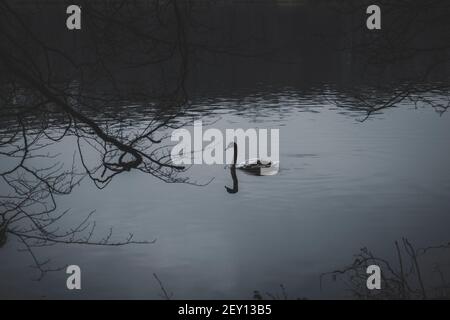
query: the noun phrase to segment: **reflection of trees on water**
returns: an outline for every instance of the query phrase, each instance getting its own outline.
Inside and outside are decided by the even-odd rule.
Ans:
[[[340,40],[334,47],[336,51],[341,53],[344,66],[343,77],[351,82],[356,73],[362,75],[358,78],[370,82],[370,90],[348,90],[348,94],[351,98],[351,108],[366,111],[368,117],[372,114],[405,103],[417,106],[432,106],[440,115],[450,107],[450,81],[449,77],[450,63],[450,47],[448,41],[450,34],[450,23],[448,19],[450,8],[448,1],[442,0],[419,1],[411,0],[399,2],[383,0],[376,3],[382,8],[382,29],[377,31],[369,31],[364,28],[367,16],[361,15],[371,2],[365,1],[344,1],[335,6],[334,11],[342,16],[344,23],[334,31],[334,35],[326,34],[325,38],[338,36]],[[442,94],[444,98],[437,101],[430,96],[430,92]],[[336,100],[336,105],[341,106],[340,102]]]
[[[367,248],[362,248],[359,253],[355,255],[353,263],[350,265],[334,271],[321,275],[321,286],[325,280],[330,278],[335,281],[342,281],[354,298],[363,299],[450,299],[450,284],[445,275],[448,273],[448,250],[450,247],[450,243],[441,245],[417,249],[412,245],[408,239],[403,238],[401,242],[395,242],[396,259],[391,260],[375,255]],[[366,283],[369,275],[366,272],[368,265],[378,265],[381,270],[381,290],[368,290]],[[446,253],[444,261],[436,262],[436,253]]]
[[[392,87],[384,87],[380,85],[368,87],[350,88],[344,88],[329,95],[325,96],[327,102],[339,107],[340,109],[348,111],[354,115],[364,114],[359,118],[359,121],[364,121],[373,115],[383,112],[386,109],[404,106],[411,106],[415,108],[432,108],[437,114],[441,115],[446,112],[450,105],[450,92],[447,84],[436,82],[428,83],[406,83]]]
[[[347,266],[320,275],[320,287],[322,295],[330,288],[332,283],[338,283],[339,298],[348,298],[343,292],[348,292],[351,298],[364,300],[371,299],[407,299],[415,300],[424,299],[450,299],[449,264],[449,255],[450,243],[422,248],[415,248],[407,238],[402,238],[401,242],[395,241],[395,258],[392,259],[376,255],[366,247],[362,248],[359,253],[355,254],[353,262]],[[291,296],[284,285],[280,284],[278,289],[270,291],[255,290],[252,297],[257,300],[267,299],[272,300],[305,299],[305,297]],[[380,267],[381,277],[381,289],[368,290],[367,285],[368,276],[367,269],[371,265],[376,265]]]

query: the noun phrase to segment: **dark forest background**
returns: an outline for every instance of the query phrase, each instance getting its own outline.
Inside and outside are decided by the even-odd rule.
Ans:
[[[112,80],[123,85],[132,83],[127,90],[153,92],[157,95],[174,90],[182,84],[190,93],[250,87],[257,83],[295,85],[314,82],[334,82],[357,83],[362,80],[381,82],[408,79],[425,82],[431,72],[435,77],[445,78],[448,73],[449,5],[447,1],[378,1],[382,10],[382,30],[367,31],[366,25],[368,1],[207,1],[116,1],[77,1],[82,8],[82,30],[70,31],[65,28],[66,15],[65,10],[70,3],[63,1],[48,1],[32,3],[28,1],[3,1],[1,11],[2,51],[30,70],[37,68],[44,78],[51,74],[51,81],[87,80],[96,87],[110,87]],[[2,71],[3,79],[8,73],[6,69]]]

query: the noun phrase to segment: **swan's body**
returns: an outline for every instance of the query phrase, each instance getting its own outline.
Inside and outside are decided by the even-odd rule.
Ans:
[[[233,141],[232,145],[234,150],[233,165],[235,168],[245,172],[249,174],[256,175],[275,175],[278,171],[278,162],[274,162],[260,159],[256,158],[247,160],[244,162],[237,164],[237,154],[238,150],[237,143]]]

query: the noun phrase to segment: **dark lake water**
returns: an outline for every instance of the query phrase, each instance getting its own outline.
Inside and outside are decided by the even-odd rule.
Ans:
[[[346,286],[328,281],[320,289],[320,274],[351,264],[353,255],[365,246],[388,260],[395,256],[394,241],[406,237],[419,247],[449,242],[450,216],[450,148],[450,113],[441,114],[427,104],[404,102],[393,108],[374,114],[364,121],[366,112],[351,109],[357,103],[345,97],[345,93],[326,85],[305,93],[293,88],[261,88],[245,95],[201,96],[191,100],[190,116],[212,123],[209,127],[222,128],[280,128],[280,173],[266,177],[246,175],[238,172],[239,192],[231,195],[223,188],[232,184],[229,170],[222,165],[195,165],[184,174],[199,183],[214,179],[206,186],[164,183],[148,175],[133,171],[116,177],[106,189],[99,190],[87,179],[69,195],[57,198],[59,209],[71,209],[69,216],[61,223],[67,227],[94,209],[99,237],[112,226],[118,239],[132,232],[138,240],[157,240],[152,244],[117,247],[59,245],[38,249],[39,255],[51,259],[52,265],[78,264],[82,270],[82,291],[72,292],[66,289],[66,275],[64,271],[49,273],[40,281],[32,281],[35,273],[28,255],[17,250],[21,245],[13,239],[0,249],[0,297],[49,298],[130,298],[161,299],[161,289],[153,274],[157,276],[174,298],[227,298],[252,299],[254,290],[280,295],[280,283],[284,286],[289,298],[317,298],[348,297]],[[444,92],[428,92],[427,97],[444,105],[449,102]],[[57,147],[58,151],[70,155],[74,152],[70,141],[61,141]],[[134,126],[139,126],[139,118],[130,106],[128,117]]]

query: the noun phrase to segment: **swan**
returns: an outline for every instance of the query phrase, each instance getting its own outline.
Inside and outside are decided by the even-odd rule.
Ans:
[[[232,167],[253,175],[273,175],[277,173],[279,168],[279,161],[273,161],[261,160],[257,158],[249,159],[241,163],[237,164],[238,147],[236,142],[231,142],[227,148],[228,149],[232,147],[234,151],[233,158],[233,162]]]

